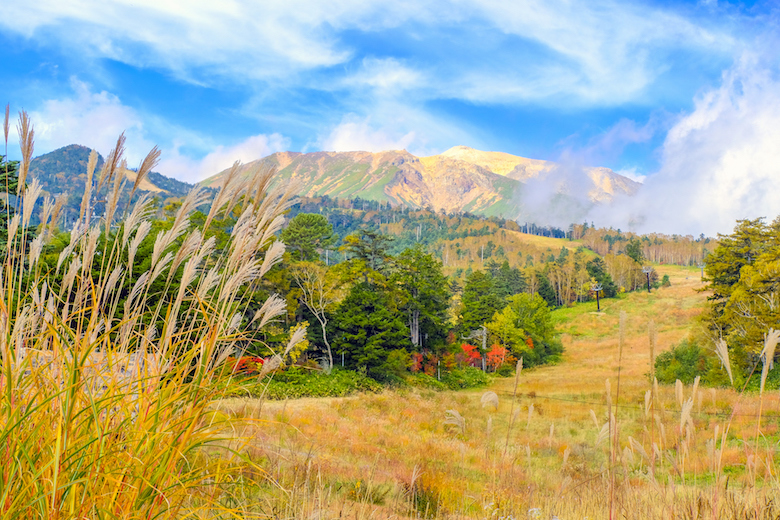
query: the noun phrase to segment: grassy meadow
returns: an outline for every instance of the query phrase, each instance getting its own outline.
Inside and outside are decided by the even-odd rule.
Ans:
[[[778,487],[774,458],[780,402],[777,395],[762,396],[763,419],[758,429],[759,396],[727,390],[653,385],[649,376],[651,351],[649,324],[653,322],[655,355],[686,337],[706,298],[698,269],[658,265],[659,273],[669,275],[673,286],[648,293],[638,292],[602,302],[602,312],[597,313],[594,302],[554,311],[566,350],[561,364],[522,371],[519,378],[495,378],[487,389],[455,392],[404,390],[342,398],[306,399],[271,402],[234,398],[214,405],[233,419],[251,419],[238,433],[252,459],[259,461],[276,487],[255,490],[262,501],[255,512],[286,518],[603,518],[776,518]]]
[[[117,208],[124,185],[123,136],[99,173],[91,157],[80,219],[58,253],[46,249],[63,203],[44,195],[38,182],[25,183],[35,135],[25,112],[18,123],[23,159],[19,168],[16,206],[3,205],[7,223],[0,280],[0,519],[55,519],[272,518],[276,519],[383,518],[777,518],[780,497],[774,457],[780,413],[779,396],[682,386],[658,387],[652,381],[652,358],[687,336],[706,300],[698,269],[658,265],[659,275],[668,274],[672,285],[649,293],[640,291],[603,301],[600,313],[593,301],[553,311],[566,352],[558,365],[516,371],[516,377],[492,378],[485,389],[436,392],[408,386],[345,397],[276,401],[254,398],[225,398],[241,385],[229,358],[256,340],[267,324],[285,314],[286,302],[275,293],[259,301],[251,291],[283,257],[284,245],[276,239],[294,197],[292,187],[273,187],[271,170],[240,179],[237,164],[211,202],[197,186],[173,211],[165,227],[150,235],[154,205],[146,195],[121,215]],[[293,327],[275,354],[265,358],[258,378],[262,381],[306,345],[304,328]],[[104,219],[90,220],[92,175],[111,188]],[[160,158],[155,147],[139,167],[132,193]],[[209,227],[234,212],[237,216],[228,233]],[[208,204],[203,226],[189,226],[196,209]],[[31,225],[31,214],[43,197],[41,224]]]

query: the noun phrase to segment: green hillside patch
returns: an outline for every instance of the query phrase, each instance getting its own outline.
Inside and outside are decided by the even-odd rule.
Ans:
[[[384,191],[384,189],[387,185],[394,177],[399,168],[394,165],[383,165],[384,175],[371,187],[361,194],[362,197],[370,200],[386,200],[389,198]]]

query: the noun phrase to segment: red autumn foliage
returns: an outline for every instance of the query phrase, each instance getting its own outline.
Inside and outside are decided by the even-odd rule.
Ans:
[[[532,338],[528,337],[527,339],[526,337],[526,343],[530,349],[534,350],[534,344]]]
[[[479,352],[477,347],[469,344],[463,343],[461,347],[463,351],[465,359],[464,360],[465,364],[476,367],[481,367],[481,356]]]
[[[506,360],[507,354],[507,349],[495,343],[487,353],[486,358],[486,363],[489,368],[494,371],[503,364]]]
[[[264,363],[264,359],[260,357],[250,356],[245,356],[232,361],[234,370],[237,373],[251,375],[259,374]]]
[[[418,372],[422,369],[423,359],[423,355],[419,353],[411,353],[412,364],[410,368],[412,373]]]

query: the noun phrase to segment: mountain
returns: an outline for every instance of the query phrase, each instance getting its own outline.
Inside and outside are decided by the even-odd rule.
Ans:
[[[45,192],[55,196],[62,193],[69,193],[65,209],[66,220],[77,215],[86,186],[87,166],[91,151],[88,147],[73,144],[34,158],[30,164],[28,183],[34,178],[41,183]],[[185,196],[193,186],[187,183],[172,179],[155,172],[150,172],[139,186],[139,191],[152,193],[164,199]],[[95,186],[104,160],[99,154],[93,181]],[[123,170],[130,187],[135,180],[136,172],[132,170]],[[127,193],[120,200],[120,207],[127,203]],[[96,210],[100,211],[102,200],[96,203]],[[109,186],[104,186],[100,193],[104,195]],[[105,199],[105,196],[101,196],[97,199]]]
[[[242,174],[247,175],[258,168],[275,167],[280,178],[294,180],[301,185],[300,195],[313,197],[326,195],[333,198],[361,198],[417,208],[427,207],[436,211],[473,213],[515,219],[525,214],[525,198],[537,192],[528,187],[546,184],[550,186],[551,205],[578,207],[608,203],[616,196],[634,194],[641,185],[606,168],[569,168],[553,162],[525,158],[501,152],[486,152],[462,146],[457,146],[439,155],[418,158],[405,150],[377,152],[317,152],[309,153],[279,152],[242,166]],[[219,187],[227,169],[202,182],[206,186]]]
[[[65,193],[82,195],[85,189],[87,166],[91,150],[87,147],[73,144],[35,158],[31,161],[29,174],[31,179],[37,178],[45,191],[53,195]],[[156,172],[150,172],[139,187],[140,190],[175,197],[184,196],[192,188],[190,184],[166,177]],[[99,154],[94,178],[97,180],[104,158]],[[131,170],[125,170],[125,175],[131,185],[135,180],[135,172]]]

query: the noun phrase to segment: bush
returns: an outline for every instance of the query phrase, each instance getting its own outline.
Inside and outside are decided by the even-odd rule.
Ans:
[[[685,340],[678,345],[673,346],[671,350],[662,353],[656,358],[655,367],[655,374],[659,382],[665,384],[674,384],[678,379],[685,384],[692,384],[696,376],[702,376],[703,382],[707,382],[706,377],[711,368],[712,360],[706,355],[706,351],[690,340]]]
[[[490,381],[490,376],[481,370],[474,367],[466,367],[462,369],[455,369],[448,373],[442,374],[441,382],[448,388],[454,390],[469,388],[479,387],[487,385]]]
[[[364,374],[335,367],[330,375],[318,370],[312,370],[296,367],[292,367],[287,370],[276,374],[271,380],[259,381],[253,378],[248,380],[239,381],[237,385],[231,389],[231,394],[258,397],[263,397],[273,400],[291,399],[305,397],[341,397],[363,392],[378,392],[382,390],[382,385]]]

